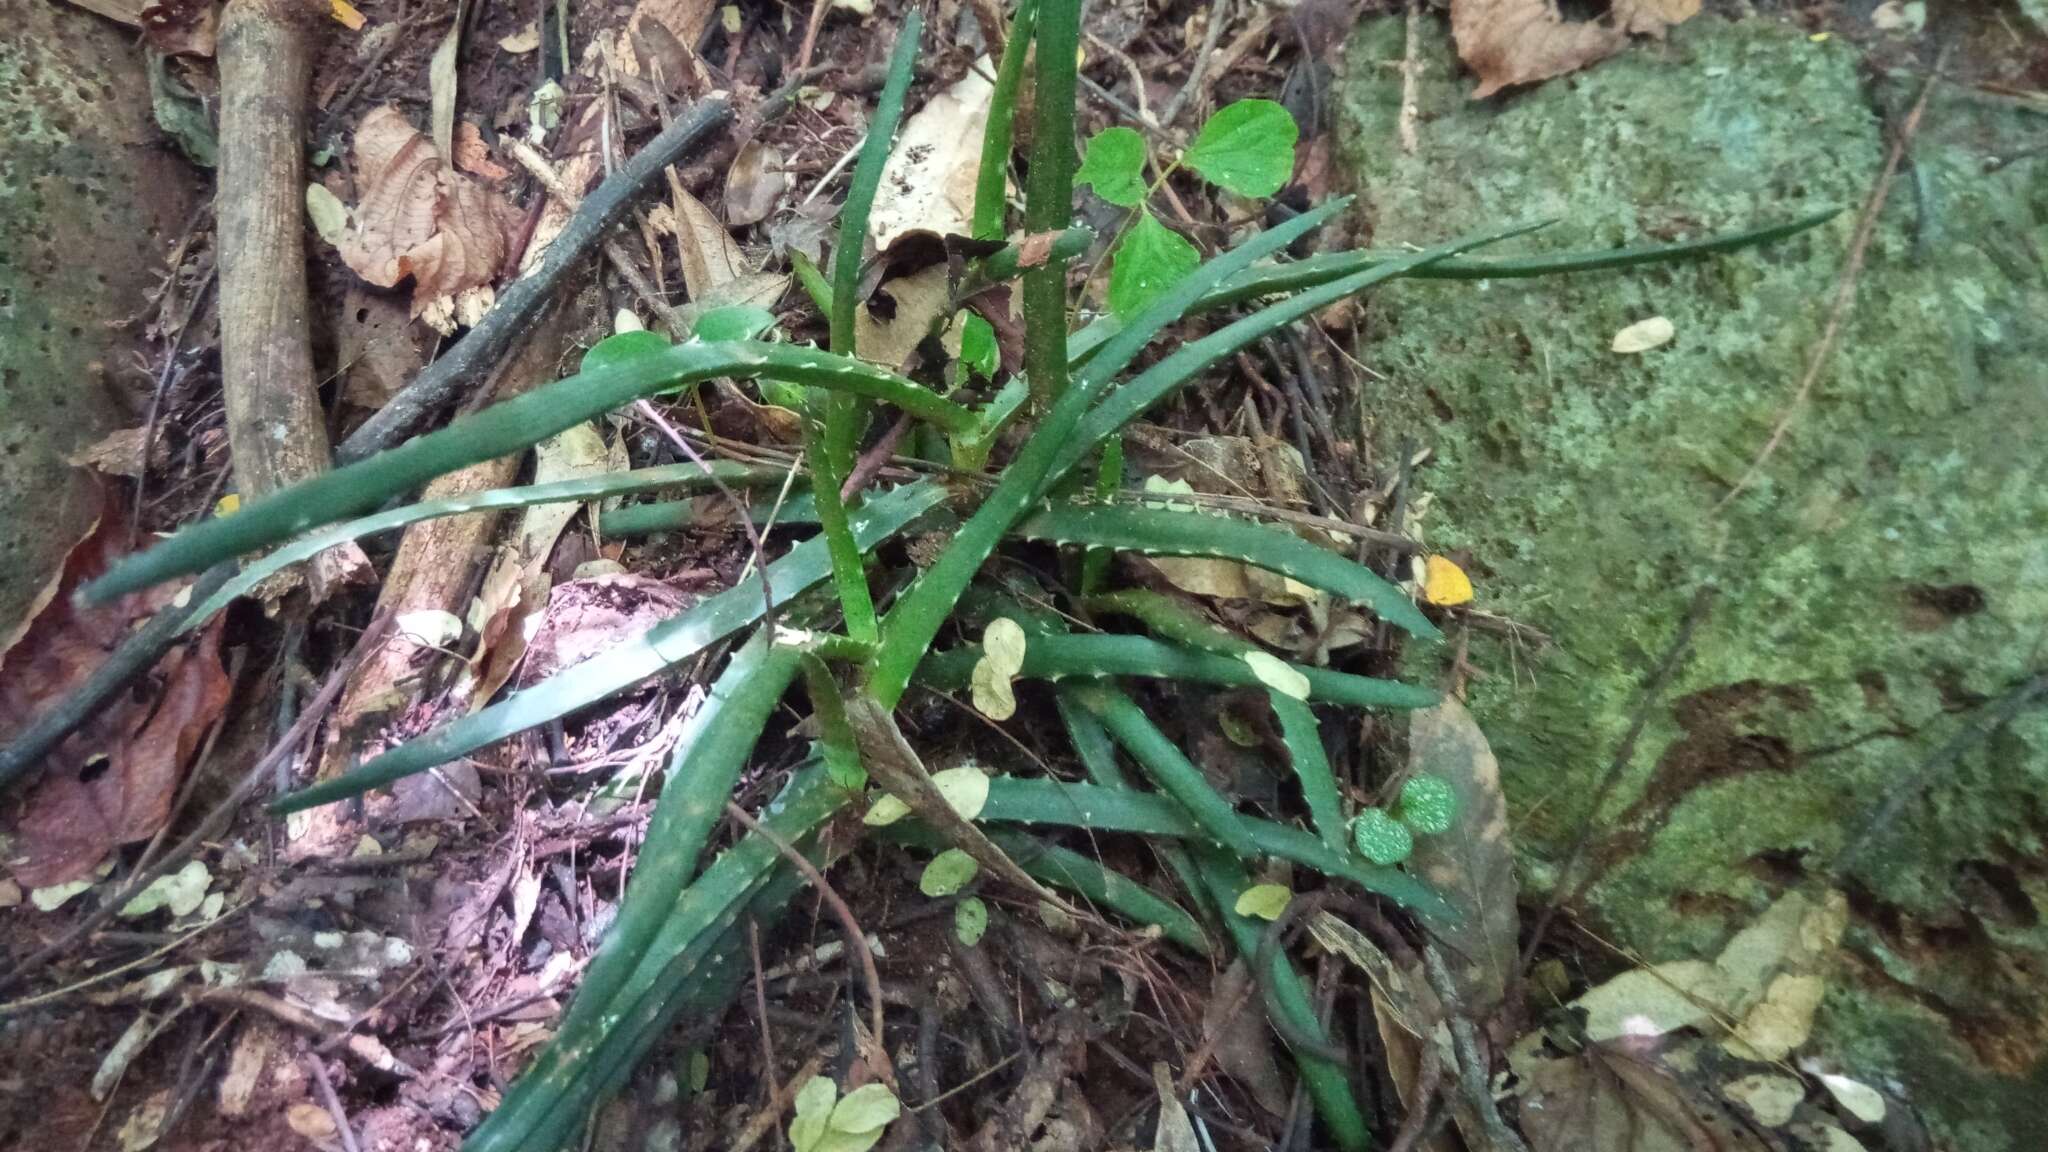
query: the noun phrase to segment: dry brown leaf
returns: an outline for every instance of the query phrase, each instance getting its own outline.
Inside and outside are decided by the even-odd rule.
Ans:
[[[993,96],[992,69],[985,57],[952,86],[935,96],[905,122],[881,176],[869,222],[869,233],[878,250],[886,250],[899,238],[914,231],[942,236],[970,233],[980,150]]]
[[[342,399],[353,406],[371,410],[379,409],[424,366],[428,352],[423,331],[404,304],[390,295],[352,285],[344,296],[335,325],[338,360],[345,375],[341,390]]]
[[[1203,1041],[1211,1047],[1218,1066],[1245,1087],[1260,1106],[1273,1115],[1284,1114],[1291,1099],[1291,1087],[1276,1058],[1271,1030],[1260,1024],[1258,991],[1251,985],[1249,966],[1241,958],[1217,975],[1205,1009],[1202,1027]]]
[[[860,358],[894,370],[902,370],[923,340],[929,336],[951,300],[947,266],[938,263],[910,275],[885,282],[876,289],[876,296],[888,298],[884,302],[872,298],[855,312],[856,348]],[[886,320],[875,315],[877,303],[892,307]]]
[[[1628,33],[1661,38],[1668,27],[1688,20],[1700,12],[1700,0],[1615,0],[1612,9],[1613,18],[1618,26]]]
[[[661,581],[627,572],[568,581],[549,590],[544,616],[527,649],[519,679],[522,684],[532,684],[578,664],[644,632],[690,606],[691,598]]]
[[[1587,1012],[1586,1036],[1596,1042],[1624,1037],[1651,1038],[1702,1023],[1727,1010],[1733,995],[1728,978],[1713,964],[1700,960],[1681,960],[1644,968],[1632,969],[1591,990],[1572,1003]]]
[[[456,124],[454,130],[453,159],[455,166],[462,171],[496,183],[511,177],[511,171],[492,160],[488,144],[484,141],[480,128],[472,121],[464,120]]]
[[[141,11],[148,5],[148,0],[69,0],[74,6],[131,27],[141,27]]]
[[[742,253],[725,227],[709,209],[672,179],[671,184],[672,204],[650,211],[649,220],[654,226],[669,233],[676,242],[679,261],[689,299],[694,302],[707,299],[715,289],[750,272]]]
[[[1590,1045],[1572,1058],[1534,1060],[1524,1065],[1520,1120],[1532,1152],[1760,1152],[1765,1148],[1717,1104],[1695,1094],[1654,1065],[1603,1045]]]
[[[169,652],[136,691],[120,694],[52,753],[43,781],[29,794],[18,822],[10,869],[27,889],[41,888],[86,876],[112,847],[148,838],[163,824],[182,775],[208,729],[225,707],[231,686],[218,656],[223,617],[201,632],[196,641]],[[0,662],[0,742],[76,687],[98,667],[138,621],[176,597],[178,588],[160,588],[81,611],[66,592],[54,597]],[[99,528],[67,558],[62,585],[67,590],[105,571],[123,551],[126,517],[111,509]]]
[[[396,108],[387,105],[371,111],[357,127],[354,142],[360,198],[354,209],[355,226],[338,249],[345,263],[368,283],[392,288],[409,276],[414,278],[413,313],[419,316],[432,302],[492,283],[505,260],[508,208],[492,193],[451,169],[442,159],[429,139],[412,126]]]
[[[105,474],[140,478],[146,469],[144,441],[148,431],[144,426],[113,431],[91,445],[83,447],[66,458],[67,462],[75,466],[91,468]]]
[[[784,158],[779,150],[754,138],[740,147],[728,171],[725,183],[725,209],[728,222],[736,227],[758,223],[772,213],[789,187]]]
[[[1483,99],[1508,86],[1526,84],[1569,73],[1618,52],[1627,42],[1627,32],[1596,22],[1568,22],[1563,19],[1554,0],[1452,0],[1450,21],[1460,57],[1481,81],[1471,98]]]
[[[1436,775],[1450,783],[1460,801],[1454,826],[1443,834],[1418,838],[1408,869],[1434,887],[1458,913],[1435,923],[1434,932],[1450,946],[1450,969],[1468,1011],[1482,1018],[1500,1002],[1518,958],[1517,880],[1497,762],[1480,728],[1460,702],[1447,698],[1443,703],[1411,714],[1410,765],[1413,772]]]

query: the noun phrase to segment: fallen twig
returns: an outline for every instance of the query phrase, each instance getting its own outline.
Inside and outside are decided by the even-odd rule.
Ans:
[[[1787,434],[1802,409],[1831,355],[1855,298],[1855,291],[1868,249],[1897,171],[1916,134],[1949,52],[1945,44],[1923,84],[1917,98],[1895,136],[1884,165],[1860,215],[1845,264],[1838,280],[1825,325],[1794,395],[1759,452],[1728,492],[1716,503],[1710,515],[1719,515],[1756,477]]]
[[[727,800],[727,812],[750,832],[758,834],[797,869],[832,912],[846,937],[847,947],[857,953],[870,1005],[870,1036],[866,1039],[873,1049],[865,1054],[872,1071],[895,1091],[897,1087],[893,1067],[884,1047],[883,993],[878,971],[865,933],[849,907],[814,863],[780,836],[764,826],[735,802]]]

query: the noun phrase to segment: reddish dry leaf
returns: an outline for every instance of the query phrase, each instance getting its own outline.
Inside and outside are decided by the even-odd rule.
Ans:
[[[493,282],[505,260],[510,212],[497,196],[448,167],[427,137],[411,125],[395,107],[384,106],[370,112],[358,126],[354,142],[360,198],[354,210],[355,226],[338,249],[345,263],[370,284],[391,288],[409,276],[414,277],[413,311],[417,315],[430,301]]]
[[[42,887],[84,877],[113,847],[149,838],[164,822],[183,773],[207,731],[226,706],[231,686],[219,658],[220,620],[193,642],[166,655],[147,680],[121,695],[53,752],[44,779],[29,795],[18,817],[11,871],[27,887]],[[98,530],[67,558],[62,591],[0,663],[0,741],[5,739],[88,678],[136,623],[176,596],[176,588],[161,588],[81,611],[74,606],[68,590],[104,571],[120,553],[125,517],[110,509]]]

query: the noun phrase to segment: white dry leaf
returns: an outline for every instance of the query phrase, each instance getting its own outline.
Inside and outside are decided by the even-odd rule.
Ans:
[[[1582,995],[1573,1004],[1587,1012],[1586,1038],[1596,1042],[1626,1037],[1641,1038],[1657,1037],[1679,1029],[1699,1025],[1724,1009],[1731,992],[1727,979],[1712,963],[1698,960],[1683,960],[1627,971]]]
[[[230,1055],[227,1070],[218,1086],[217,1109],[221,1115],[232,1118],[248,1114],[261,1076],[277,1046],[278,1034],[272,1026],[260,1021],[252,1021],[241,1030]]]
[[[167,907],[175,917],[184,917],[201,907],[212,879],[207,867],[202,861],[194,860],[188,862],[176,872],[158,877],[119,910],[118,915],[125,918],[139,917]]]
[[[165,1089],[155,1093],[136,1106],[129,1114],[115,1136],[121,1152],[141,1152],[155,1144],[159,1136],[171,1102],[171,1089]]]
[[[65,883],[32,890],[29,894],[30,903],[39,911],[50,912],[55,910],[77,895],[90,889],[93,885],[90,880],[82,879]]]
[[[1825,982],[1817,975],[1787,973],[1773,979],[1763,1000],[1745,1013],[1734,1034],[1723,1042],[1723,1050],[1740,1059],[1767,1061],[1779,1060],[1804,1044],[1810,1035],[1817,1010],[1825,994]]]
[[[970,233],[982,138],[987,125],[993,93],[993,68],[984,56],[958,82],[935,96],[905,122],[885,166],[869,221],[869,233],[878,250],[885,251],[906,233],[919,232],[940,235]]]
[[[1639,354],[1662,346],[1670,342],[1675,336],[1675,327],[1667,317],[1655,316],[1626,326],[1615,334],[1611,347],[1612,351],[1619,354]]]
[[[1013,677],[1021,670],[1026,652],[1027,642],[1025,633],[1017,622],[1007,617],[998,617],[985,628],[982,639],[984,658],[1005,677]]]
[[[1871,1125],[1882,1123],[1887,1111],[1886,1100],[1877,1090],[1861,1082],[1838,1074],[1822,1073],[1817,1077],[1842,1109],[1861,1123]]]
[[[323,1107],[310,1101],[297,1101],[286,1109],[286,1123],[295,1133],[308,1140],[323,1144],[333,1139],[337,1131],[331,1114]]]
[[[1015,715],[1016,705],[1011,676],[984,655],[973,667],[970,677],[970,689],[973,706],[988,719],[1001,722]]]
[[[1310,683],[1308,677],[1302,672],[1271,654],[1260,651],[1251,651],[1241,657],[1260,681],[1270,688],[1292,698],[1305,701],[1310,697]]]
[[[452,613],[439,609],[424,609],[400,614],[395,621],[399,632],[416,645],[429,648],[447,648],[462,636],[463,621]]]
[[[1796,1078],[1772,1073],[1758,1073],[1739,1078],[1722,1086],[1721,1093],[1725,1098],[1746,1108],[1757,1122],[1767,1128],[1778,1128],[1788,1123],[1805,1094],[1804,1086]]]
[[[834,9],[851,12],[864,17],[872,15],[874,8],[874,0],[831,0],[830,7]]]
[[[990,787],[989,777],[976,766],[967,765],[932,773],[932,782],[951,808],[964,820],[972,821],[978,818],[988,798]]]
[[[170,1019],[160,1019],[154,1012],[142,1011],[132,1022],[106,1053],[93,1075],[89,1087],[92,1098],[97,1101],[104,1101],[122,1079],[131,1063],[163,1029]]]
[[[521,55],[537,50],[540,42],[540,31],[537,20],[528,22],[517,32],[501,38],[498,42],[500,49],[512,55]]]
[[[0,878],[0,909],[12,908],[18,906],[24,900],[24,893],[18,884],[10,879]]]

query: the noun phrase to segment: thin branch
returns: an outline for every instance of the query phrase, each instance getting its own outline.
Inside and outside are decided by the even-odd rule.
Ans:
[[[870,1006],[871,1051],[866,1054],[872,1071],[894,1091],[897,1087],[892,1064],[883,1045],[884,1028],[882,986],[874,959],[865,934],[850,908],[815,864],[778,834],[768,829],[737,804],[727,800],[726,811],[750,832],[758,834],[795,867],[830,909],[847,938],[846,947],[858,956]]]

